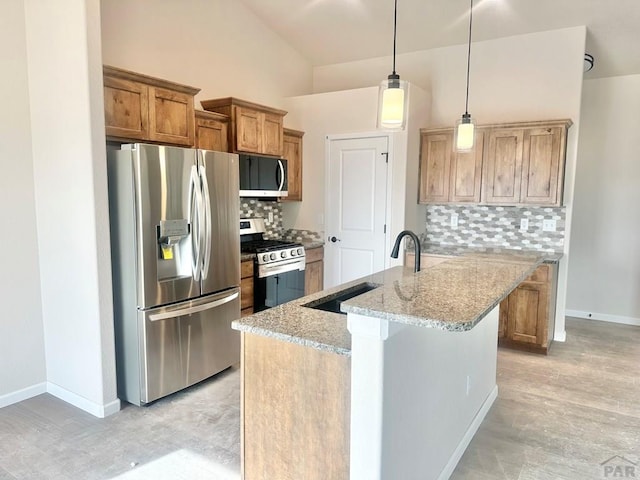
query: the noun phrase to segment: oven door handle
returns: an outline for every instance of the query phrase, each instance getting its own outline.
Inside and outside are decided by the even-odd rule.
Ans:
[[[284,264],[273,266],[263,265],[259,265],[258,270],[258,278],[262,278],[279,274],[297,270],[300,271],[304,271],[306,264],[296,260],[295,262],[291,262]]]

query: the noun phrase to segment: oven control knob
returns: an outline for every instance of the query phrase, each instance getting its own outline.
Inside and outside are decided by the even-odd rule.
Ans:
[[[270,259],[273,260],[277,259],[276,258],[276,254],[275,253],[271,253],[270,255]]]
[[[297,254],[301,256],[303,255],[303,248],[298,248],[297,250]]]
[[[264,254],[262,257],[263,261],[266,262],[268,261],[269,257],[269,255],[268,254]]]
[[[287,254],[286,251],[282,250],[284,251],[281,251],[280,256],[282,258],[286,258]]]
[[[297,253],[296,249],[292,249],[290,252],[290,254],[292,257],[297,255]]]

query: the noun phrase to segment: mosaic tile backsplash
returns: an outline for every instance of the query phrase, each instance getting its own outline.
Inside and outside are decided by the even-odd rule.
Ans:
[[[480,247],[497,246],[518,249],[561,252],[564,246],[566,209],[562,207],[490,206],[483,205],[429,205],[427,209],[426,222],[426,231],[420,236],[424,242],[448,245],[460,245]],[[543,231],[543,223],[544,219],[556,219],[556,231]],[[451,227],[451,217],[454,213],[458,215],[458,228]],[[528,219],[528,227],[526,231],[519,229],[523,218]]]
[[[274,239],[282,238],[284,231],[282,213],[282,205],[275,201],[266,201],[248,198],[240,198],[240,218],[246,218],[261,217],[264,219],[266,231],[265,238]],[[271,222],[269,218],[269,213],[272,213],[273,219]]]
[[[320,242],[324,241],[324,236],[323,232],[318,232],[307,230],[289,229],[284,231],[283,238],[285,240],[295,242]]]

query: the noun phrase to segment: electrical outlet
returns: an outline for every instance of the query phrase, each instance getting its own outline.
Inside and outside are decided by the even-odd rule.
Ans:
[[[268,212],[268,219],[269,223],[273,223],[273,212]]]
[[[458,214],[454,213],[451,215],[450,224],[452,228],[458,228]]]
[[[543,231],[556,231],[556,220],[554,219],[547,219],[543,220]]]
[[[527,231],[529,226],[529,220],[526,218],[522,218],[520,221],[520,230],[523,231]]]

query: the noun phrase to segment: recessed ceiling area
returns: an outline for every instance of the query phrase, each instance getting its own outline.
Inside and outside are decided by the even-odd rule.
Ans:
[[[640,0],[476,0],[474,4],[473,41],[479,41],[583,25],[587,27],[586,51],[595,57],[595,67],[584,76],[592,78],[634,74],[640,74],[640,56],[637,51],[640,40]],[[240,0],[252,11],[315,66],[346,62],[391,55],[393,36],[393,0]],[[469,0],[398,0],[398,54],[467,43]]]

